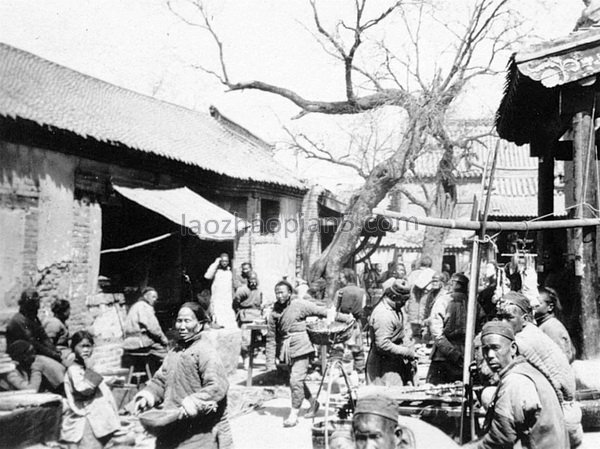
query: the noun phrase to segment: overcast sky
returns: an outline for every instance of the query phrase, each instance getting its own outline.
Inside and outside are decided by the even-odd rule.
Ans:
[[[205,112],[212,103],[224,113],[264,138],[273,141],[282,138],[281,123],[286,124],[299,110],[284,99],[257,92],[226,93],[223,86],[192,66],[201,62],[216,68],[215,47],[205,32],[185,24],[170,12],[164,0],[0,0],[0,41],[117,85]],[[236,80],[259,79],[296,89],[307,98],[326,99],[343,99],[342,72],[321,49],[302,23],[311,25],[311,15],[307,0],[220,0],[210,2],[216,25],[225,42],[232,78]],[[584,4],[574,0],[522,0],[523,14],[529,18],[538,38],[551,38],[569,33]],[[482,86],[476,86],[480,90],[460,104],[461,116],[475,116],[493,113],[501,94],[502,81],[500,77]],[[336,12],[349,0],[321,0],[326,15]],[[316,127],[323,121],[323,117],[314,116],[295,121],[294,126]],[[452,0],[451,5],[469,5],[473,0]]]

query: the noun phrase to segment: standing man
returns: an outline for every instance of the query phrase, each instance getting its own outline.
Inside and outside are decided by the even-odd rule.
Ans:
[[[339,275],[339,281],[342,287],[337,293],[337,302],[336,311],[342,313],[352,315],[356,321],[354,327],[351,337],[345,344],[352,354],[354,362],[354,368],[359,375],[364,375],[365,367],[365,358],[363,348],[362,328],[365,323],[365,315],[364,308],[366,304],[366,291],[357,286],[357,282],[356,273],[351,268],[344,268]]]
[[[452,276],[452,297],[447,306],[442,333],[435,339],[429,371],[427,377],[427,382],[435,385],[454,382],[462,379],[465,334],[466,328],[467,311],[468,277],[457,273]]]
[[[234,281],[234,291],[243,286],[247,284],[247,280],[249,275],[253,270],[252,264],[249,262],[243,262],[240,267],[240,274],[236,274]]]
[[[237,324],[232,306],[233,292],[233,278],[228,253],[222,253],[209,267],[205,274],[205,278],[213,281],[211,287],[211,297],[214,316],[217,324],[228,329],[233,329],[237,328]]]
[[[440,290],[439,294],[436,297],[435,301],[432,306],[429,316],[424,322],[427,326],[430,339],[434,341],[443,334],[444,321],[448,304],[452,298],[452,292],[444,285]],[[442,274],[443,278],[448,274]],[[452,286],[449,286],[450,290]],[[443,280],[441,283],[444,284]]]
[[[310,404],[310,410],[305,414],[305,418],[311,418],[316,414],[319,405],[306,385],[306,380],[310,358],[315,352],[306,330],[306,318],[313,316],[335,318],[340,321],[352,322],[352,317],[348,315],[331,313],[326,308],[317,306],[311,302],[301,299],[291,300],[293,288],[287,281],[283,280],[275,285],[276,302],[268,319],[268,328],[266,350],[266,360],[267,370],[271,371],[276,369],[275,361],[277,354],[280,361],[287,364],[290,368],[291,409],[288,417],[283,423],[284,427],[292,427],[298,424],[298,415],[304,399],[308,400]]]
[[[156,290],[152,287],[147,287],[142,290],[142,295],[137,302],[132,305],[127,314],[124,324],[125,341],[124,346],[125,350],[152,349],[160,353],[165,351],[168,344],[168,341],[156,317],[154,307],[158,297]]]
[[[233,307],[238,325],[241,328],[244,323],[252,323],[256,320],[262,318],[262,293],[258,287],[258,278],[256,272],[249,272],[247,279],[247,284],[238,288],[233,299]],[[242,341],[241,354],[245,364],[248,354],[248,349],[250,345],[251,330],[246,329],[242,329]]]
[[[469,448],[485,449],[512,448],[519,442],[524,449],[534,448],[539,449],[569,449],[568,437],[560,404],[552,387],[545,376],[528,363],[523,357],[517,355],[517,347],[512,327],[506,322],[491,321],[485,324],[482,331],[482,348],[484,357],[489,367],[500,376],[498,387],[487,413],[484,425],[484,433],[481,439],[468,445]]]
[[[18,302],[19,310],[10,320],[6,329],[6,343],[8,347],[13,343],[20,340],[24,340],[30,343],[33,347],[36,354],[43,355],[61,363],[61,354],[54,345],[46,333],[38,317],[38,313],[40,306],[40,300],[38,292],[34,288],[30,288],[23,291],[21,297]]]
[[[413,349],[404,343],[404,319],[402,308],[411,294],[406,280],[394,280],[384,291],[383,297],[373,311],[369,320],[371,345],[367,361],[367,383],[378,385],[403,385],[413,381],[415,372],[414,365],[415,354]]]

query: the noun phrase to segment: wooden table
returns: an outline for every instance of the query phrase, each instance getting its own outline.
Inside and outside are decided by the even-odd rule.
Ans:
[[[4,448],[11,447],[26,447],[44,443],[58,441],[61,429],[62,415],[62,398],[58,395],[47,393],[36,393],[29,390],[0,392],[0,447]]]
[[[442,422],[449,419],[453,422],[448,422],[448,427],[455,427],[452,423],[457,423],[460,419],[462,411],[462,387],[458,386],[450,388],[437,394],[425,391],[413,391],[414,387],[392,386],[387,387],[370,385],[359,388],[357,392],[358,399],[365,396],[373,394],[382,394],[392,398],[398,403],[400,416],[410,416],[425,420],[435,425],[435,421]],[[476,418],[481,418],[485,416],[484,410],[479,409],[475,409],[474,414]],[[460,428],[455,428],[454,431],[459,432]],[[422,390],[423,388],[416,387],[418,390]],[[445,431],[449,429],[441,429]]]
[[[242,329],[250,330],[250,339],[248,351],[249,357],[248,370],[246,386],[252,386],[253,375],[254,361],[254,351],[256,347],[256,341],[262,334],[262,332],[267,330],[267,324],[262,324],[246,323],[242,325]]]

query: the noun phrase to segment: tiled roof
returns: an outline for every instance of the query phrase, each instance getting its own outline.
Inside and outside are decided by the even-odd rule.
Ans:
[[[120,144],[135,150],[156,155],[237,179],[272,184],[306,190],[304,184],[289,171],[275,161],[270,153],[251,136],[245,135],[222,121],[214,119],[209,115],[155,99],[105,82],[51,62],[29,53],[4,44],[0,44],[0,116],[26,119],[44,126],[66,130],[85,138],[90,137],[103,142]]]
[[[494,180],[494,185],[491,197],[489,215],[493,217],[536,217],[538,214],[537,208],[538,196],[538,184],[537,177],[528,177],[509,176],[505,177],[499,177]],[[555,189],[554,196],[554,212],[556,216],[562,216],[566,215],[565,206],[565,198],[564,193],[560,190]]]
[[[490,217],[497,218],[508,218],[521,217],[526,218],[533,217],[537,217],[537,194],[530,196],[514,197],[508,196],[500,197],[492,195],[489,213]],[[565,195],[561,192],[555,192],[554,199],[554,216],[566,216],[565,205]]]
[[[487,136],[481,139],[482,142],[474,142],[472,147],[467,154],[460,150],[456,150],[455,167],[455,173],[458,178],[472,178],[481,176],[489,156],[491,155],[498,140],[497,136]],[[500,146],[497,159],[497,171],[500,172],[507,169],[523,171],[530,170],[537,171],[538,163],[537,158],[530,157],[528,145],[524,146],[518,146],[506,141],[502,141]],[[438,149],[425,152],[415,160],[415,167],[414,171],[417,176],[422,178],[435,177],[439,161],[442,156],[442,149]]]

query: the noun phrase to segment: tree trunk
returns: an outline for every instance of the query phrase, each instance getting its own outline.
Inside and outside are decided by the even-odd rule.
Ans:
[[[456,183],[452,171],[453,167],[452,162],[453,152],[453,148],[449,147],[445,152],[438,165],[436,190],[434,202],[428,212],[428,216],[438,218],[453,218],[457,200],[457,192]],[[422,250],[422,256],[426,255],[430,257],[432,261],[432,269],[441,273],[445,241],[449,233],[449,229],[432,227],[426,227],[424,235]]]
[[[326,279],[328,287],[327,292],[328,305],[331,301],[332,295],[336,288],[337,279],[342,268],[347,262],[355,249],[362,231],[365,221],[371,216],[373,208],[377,206],[384,198],[388,191],[397,181],[395,177],[389,173],[387,164],[380,164],[373,171],[363,186],[351,200],[333,239],[329,245],[311,267],[310,272],[310,282],[322,277]]]
[[[422,255],[428,255],[432,261],[432,269],[437,272],[441,272],[443,259],[444,248],[444,244],[450,229],[443,228],[431,227],[427,226],[425,229],[422,252]],[[441,218],[450,218],[448,217],[438,217]]]
[[[332,301],[332,296],[336,289],[338,276],[343,266],[347,263],[357,244],[365,222],[372,214],[372,210],[381,202],[392,187],[402,181],[406,168],[406,160],[408,155],[413,154],[420,148],[423,143],[426,122],[419,117],[412,119],[400,148],[390,158],[377,165],[371,172],[363,185],[350,201],[342,220],[331,243],[313,264],[310,270],[310,283],[321,277],[328,282],[327,296],[328,306]]]

